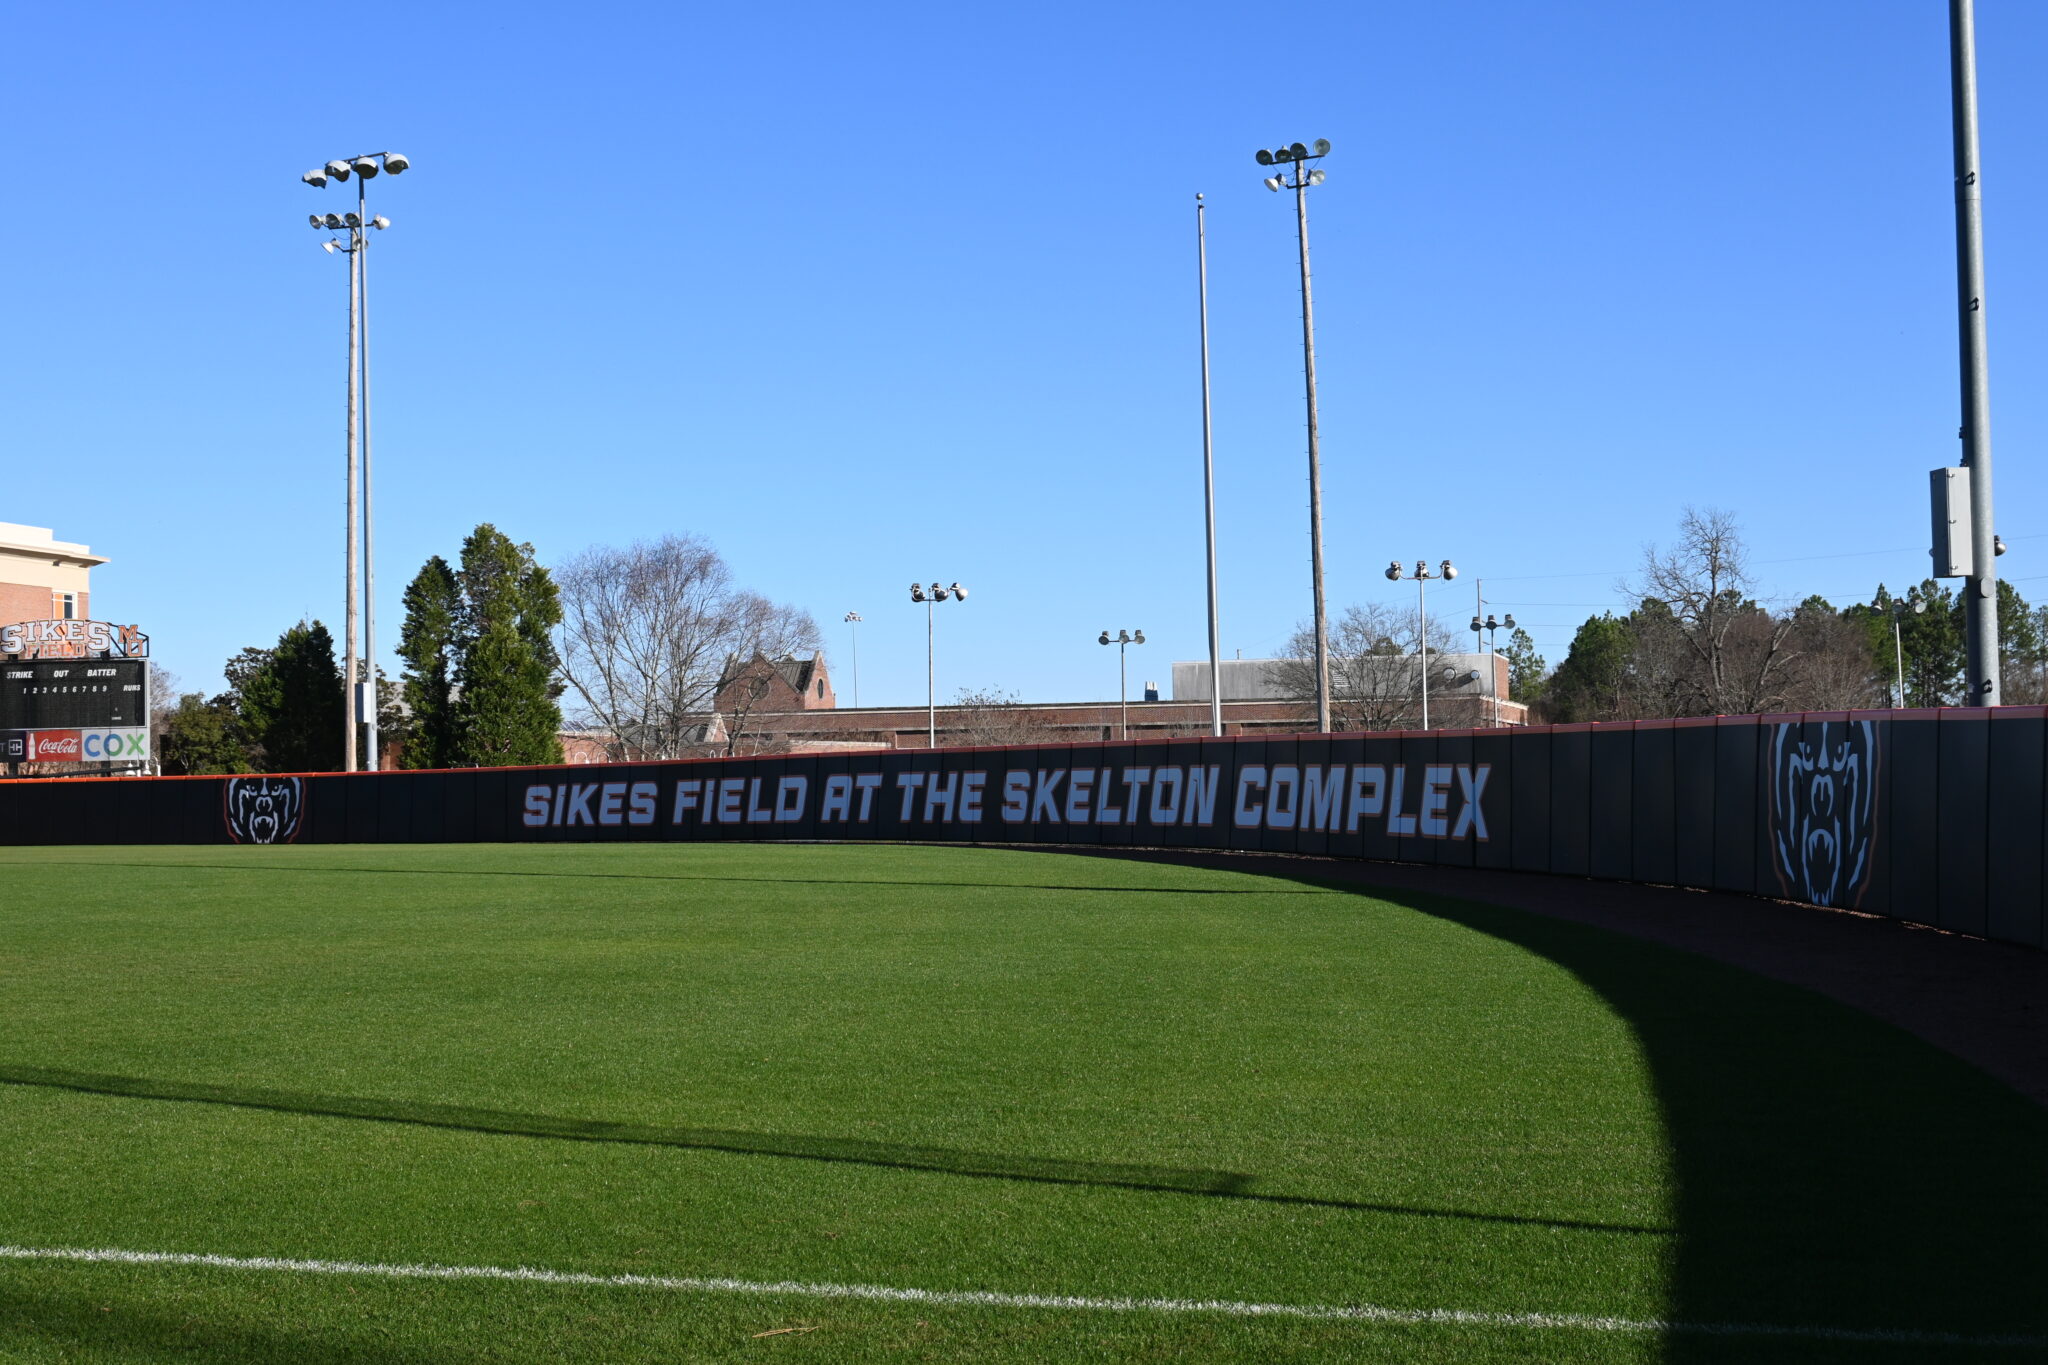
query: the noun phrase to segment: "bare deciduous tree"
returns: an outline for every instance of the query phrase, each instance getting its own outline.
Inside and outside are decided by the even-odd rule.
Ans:
[[[1666,553],[1647,547],[1639,582],[1624,586],[1643,606],[1636,615],[1652,617],[1655,657],[1637,656],[1638,675],[1651,691],[1652,714],[1749,714],[1764,710],[1783,689],[1799,651],[1791,614],[1776,616],[1757,605],[1745,550],[1733,515],[1721,510],[1687,508],[1681,520],[1679,543]]]
[[[817,627],[807,614],[734,587],[728,566],[710,544],[699,537],[671,535],[625,547],[593,547],[560,569],[562,674],[571,691],[578,726],[609,733],[613,758],[676,758],[700,750],[734,660],[780,655],[817,644]]]
[[[1421,723],[1421,673],[1417,655],[1420,627],[1416,612],[1378,602],[1349,606],[1330,630],[1329,649],[1332,724],[1338,729],[1375,731],[1415,728]],[[1302,625],[1289,640],[1288,656],[1274,664],[1273,681],[1288,696],[1311,700],[1315,694],[1314,641],[1312,626]],[[1428,649],[1433,655],[1452,652],[1452,634],[1441,622],[1431,622]]]
[[[1054,729],[1042,713],[1026,708],[1019,694],[990,687],[978,689],[962,689],[956,696],[943,739],[946,743],[979,746],[1021,745],[1052,742]]]

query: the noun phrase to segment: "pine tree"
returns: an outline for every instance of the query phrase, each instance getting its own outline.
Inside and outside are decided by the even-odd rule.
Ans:
[[[549,572],[534,561],[532,547],[514,543],[490,524],[482,524],[465,540],[458,574],[457,649],[451,762],[490,766],[561,762],[558,660],[551,633],[562,618],[557,591]]]
[[[336,771],[342,767],[343,728],[346,711],[343,685],[331,635],[321,622],[300,623],[286,630],[266,659],[240,674],[235,688],[243,725],[262,757],[262,770],[270,772]]]
[[[406,612],[398,653],[407,663],[403,675],[403,698],[410,715],[410,730],[401,754],[400,765],[408,769],[450,767],[455,760],[453,685],[457,665],[458,629],[461,601],[456,575],[444,559],[435,555],[424,566],[403,595]]]

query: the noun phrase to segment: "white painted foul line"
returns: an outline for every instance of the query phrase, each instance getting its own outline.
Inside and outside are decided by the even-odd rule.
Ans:
[[[1706,1323],[1555,1313],[1522,1313],[1443,1309],[1406,1309],[1367,1305],[1315,1305],[1167,1298],[1109,1298],[962,1290],[935,1290],[855,1284],[571,1272],[524,1267],[357,1263],[344,1261],[87,1248],[46,1248],[0,1245],[0,1260],[163,1266],[439,1281],[503,1281],[579,1287],[640,1289],[684,1293],[720,1293],[911,1304],[1171,1315],[1190,1314],[1325,1321],[1346,1320],[1395,1325],[1449,1325],[1667,1335],[1672,1334],[1774,1338],[1911,1345],[2041,1348],[2048,1345],[2048,1335],[1984,1335],[1909,1330],[1753,1323]]]

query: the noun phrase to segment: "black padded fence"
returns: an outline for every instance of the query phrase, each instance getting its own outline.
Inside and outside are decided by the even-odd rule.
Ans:
[[[855,840],[1237,849],[1391,860],[1678,885],[1852,908],[2031,946],[2044,946],[2044,756],[2048,756],[2048,707],[1733,717],[1507,729],[810,754],[756,758],[375,774],[0,782],[0,844],[88,844]]]

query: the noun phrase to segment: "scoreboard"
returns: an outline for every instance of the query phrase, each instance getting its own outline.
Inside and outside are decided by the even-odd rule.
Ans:
[[[94,659],[44,659],[19,662],[0,661],[0,731],[74,730],[143,727],[149,725],[147,663],[142,660]]]

